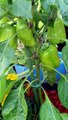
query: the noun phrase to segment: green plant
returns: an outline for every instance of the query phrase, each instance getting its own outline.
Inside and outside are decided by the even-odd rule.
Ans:
[[[61,76],[60,80],[58,83],[58,95],[60,100],[64,107],[68,109],[68,75],[63,75],[54,68],[57,68],[60,64],[60,58],[58,57],[58,53],[57,44],[65,41],[66,42],[66,46],[64,47],[62,51],[63,55],[63,59],[66,65],[67,70],[68,68],[68,57],[67,53],[68,47],[68,42],[66,38],[66,35],[64,25],[68,26],[68,12],[66,8],[68,8],[68,4],[65,0],[60,0],[59,2],[58,2],[54,0],[47,0],[49,1],[43,0],[5,0],[0,0],[0,102],[1,106],[0,108],[2,113],[0,114],[1,119],[6,120],[17,120],[15,119],[22,120],[63,120],[68,119],[68,115],[66,114],[61,114],[59,110],[52,104],[46,93],[46,92],[42,86],[42,83],[44,83],[45,78],[49,84],[52,85],[56,82],[56,72],[58,72]],[[20,74],[16,74],[13,68],[14,65],[21,62],[19,61],[19,56],[15,56],[17,55],[16,48],[17,42],[18,40],[23,43],[24,47],[20,52],[20,56],[22,59],[22,64],[26,65],[29,69]],[[40,69],[42,69],[44,76],[42,80],[40,80]],[[36,75],[34,78],[33,70],[36,69]],[[27,80],[29,75],[31,77],[31,81]],[[45,100],[43,100],[42,92],[44,95]],[[60,17],[61,15],[61,19],[58,19],[58,13]],[[62,8],[61,5],[61,1],[62,1]],[[29,92],[30,89],[32,93]],[[63,14],[65,11],[65,15]]]

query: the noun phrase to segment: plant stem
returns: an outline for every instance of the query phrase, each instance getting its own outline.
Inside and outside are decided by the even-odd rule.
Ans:
[[[35,64],[37,72],[37,77],[39,84],[40,82],[40,63],[39,58],[38,56],[35,62]],[[38,88],[38,94],[40,105],[42,105],[43,101],[42,97],[41,84]],[[38,43],[37,56],[39,53],[41,44],[40,43],[39,41]]]
[[[42,94],[41,87],[39,87],[38,90],[40,102],[40,104],[41,106],[43,102],[42,98]]]
[[[38,92],[40,104],[41,106],[43,102],[42,95],[41,87],[39,86],[38,88]],[[37,76],[39,83],[40,81],[40,69],[39,64],[38,62],[37,69]]]
[[[37,106],[37,110],[39,107],[39,102],[37,93],[37,89],[36,88],[32,88],[33,90],[35,101]],[[26,53],[28,58],[32,57],[31,56],[31,53],[29,48],[27,47],[25,47]],[[32,60],[29,61],[28,59],[28,65],[30,70],[34,69],[32,68],[33,64]],[[31,77],[31,81],[32,80],[34,79],[33,72],[30,77]]]

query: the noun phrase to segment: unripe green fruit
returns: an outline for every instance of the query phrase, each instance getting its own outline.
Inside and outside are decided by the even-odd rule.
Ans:
[[[55,44],[63,43],[64,41],[61,39],[66,39],[66,34],[63,22],[61,18],[59,17],[57,17],[54,23],[54,27],[48,27],[48,37],[51,37],[49,40],[50,43]]]
[[[46,69],[46,70],[50,71],[54,71],[53,70],[54,69],[58,67],[60,64],[60,60],[58,56],[58,51],[56,47],[57,46],[51,45],[46,49],[44,50],[40,50],[40,58],[41,62],[44,66]],[[52,67],[50,68],[48,67]],[[51,68],[52,68],[54,68],[52,69]]]
[[[10,47],[16,48],[17,46],[17,37],[15,36],[16,32],[15,27],[13,26],[7,25],[0,28],[0,42],[2,42],[8,40],[9,40],[9,43],[8,43]]]
[[[32,30],[28,27],[26,23],[21,20],[20,22],[19,20],[16,26],[17,33],[19,38],[23,43],[25,46],[34,47],[35,45],[35,40],[33,36]]]

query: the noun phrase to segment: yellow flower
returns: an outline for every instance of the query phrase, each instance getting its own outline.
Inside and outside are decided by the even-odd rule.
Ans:
[[[2,106],[3,108],[3,106],[8,95],[9,94],[6,94],[3,99],[1,104]]]
[[[13,73],[14,74],[8,74],[6,78],[8,80],[17,80],[18,78],[18,76],[17,75]]]

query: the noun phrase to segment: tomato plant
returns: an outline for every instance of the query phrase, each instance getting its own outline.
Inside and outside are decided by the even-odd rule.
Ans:
[[[0,118],[4,120],[17,120],[15,119],[22,120],[67,120],[68,118],[68,114],[63,114],[60,109],[57,105],[59,99],[61,106],[63,105],[63,108],[66,108],[66,112],[68,108],[68,54],[68,42],[66,34],[65,27],[68,28],[68,2],[65,0],[55,1],[57,0],[4,0],[0,0],[0,111],[1,113]],[[57,100],[54,95],[51,91],[48,95],[48,91],[42,85],[48,83],[52,88],[55,83],[59,75],[59,79],[57,85],[57,94],[58,98]],[[26,69],[21,71],[21,67],[19,73],[17,73],[14,69],[17,64],[24,65]],[[59,56],[58,45],[59,44],[66,43],[62,50],[62,56]],[[54,99],[52,104],[51,96],[50,98],[51,92]],[[54,103],[56,103],[55,107]]]

